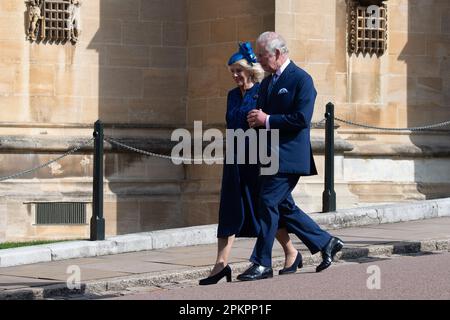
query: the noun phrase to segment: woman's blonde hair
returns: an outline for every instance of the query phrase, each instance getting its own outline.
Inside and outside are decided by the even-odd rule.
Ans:
[[[264,71],[259,63],[253,63],[253,65],[251,65],[246,59],[242,59],[233,63],[232,65],[228,66],[228,68],[235,64],[239,65],[249,72],[251,80],[255,83],[260,82],[263,80],[265,74]]]

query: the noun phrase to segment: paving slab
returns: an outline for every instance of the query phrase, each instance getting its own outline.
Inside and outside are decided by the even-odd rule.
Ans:
[[[81,272],[88,270],[95,270],[99,271],[101,270],[131,274],[137,274],[153,272],[162,271],[172,270],[183,269],[183,267],[175,264],[171,264],[150,262],[139,260],[138,261],[132,260],[126,261],[110,261],[101,263],[97,263],[85,265],[82,265]]]
[[[24,288],[44,286],[60,283],[60,281],[54,280],[48,280],[38,279],[27,277],[12,276],[4,275],[0,275],[0,291],[5,290],[19,289]]]
[[[49,264],[49,265],[36,267],[38,266],[29,265],[13,268],[8,268],[8,270],[0,269],[0,282],[3,276],[16,276],[39,279],[67,281],[71,274],[66,266]],[[101,269],[95,269],[87,268],[86,265],[80,265],[80,271],[81,281],[86,281],[90,280],[124,276],[129,275],[129,273],[112,271]]]

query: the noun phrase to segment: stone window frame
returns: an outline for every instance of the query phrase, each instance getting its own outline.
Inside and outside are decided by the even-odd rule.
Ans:
[[[69,7],[71,2],[67,0],[48,0],[44,1],[43,12],[43,20],[45,35],[43,35],[45,41],[60,43],[58,42],[64,42],[70,39],[70,33],[71,33],[69,24],[70,14]]]
[[[70,41],[73,45],[78,41],[78,37],[81,31],[80,10],[81,0],[29,0],[25,2],[28,10],[27,33],[27,40],[33,41],[38,43],[63,44]]]
[[[362,53],[364,57],[367,53],[371,56],[375,54],[378,58],[387,51],[387,7],[383,0],[347,0],[347,18],[348,22],[347,35],[348,55],[354,54],[358,55]],[[370,5],[378,5],[379,15],[369,15],[368,11]],[[369,19],[376,26],[372,28],[369,25]]]

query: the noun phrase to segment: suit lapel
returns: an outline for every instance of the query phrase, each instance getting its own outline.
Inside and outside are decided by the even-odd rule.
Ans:
[[[258,105],[259,106],[264,110],[268,109],[267,108],[267,103],[268,99],[267,98],[268,90],[268,86],[270,82],[271,77],[268,77],[263,80],[261,85],[260,87],[260,91]]]
[[[271,94],[269,98],[269,102],[277,95],[284,82],[289,78],[289,73],[293,72],[295,70],[294,66],[296,65],[291,61],[284,71],[283,72],[273,87]]]

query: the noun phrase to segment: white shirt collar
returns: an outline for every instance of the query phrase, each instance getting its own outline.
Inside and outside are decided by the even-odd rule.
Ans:
[[[280,68],[275,72],[278,75],[276,76],[280,76],[285,69],[286,69],[290,62],[291,62],[289,58],[288,58]]]

